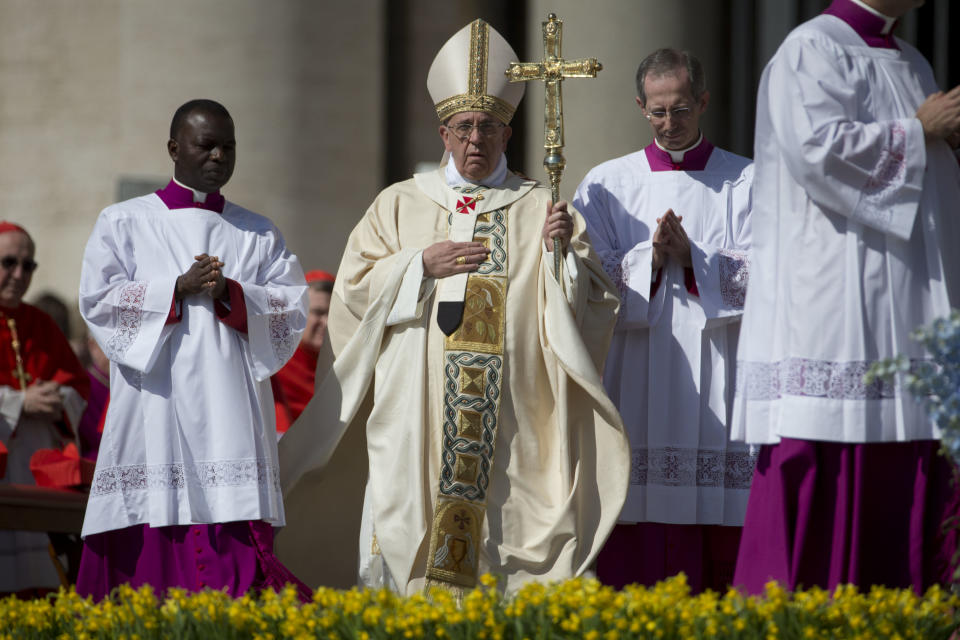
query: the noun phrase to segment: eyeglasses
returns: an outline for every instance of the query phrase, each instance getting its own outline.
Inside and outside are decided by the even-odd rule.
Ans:
[[[37,262],[29,258],[18,260],[17,257],[8,255],[0,259],[0,266],[5,270],[14,270],[19,263],[25,273],[32,273],[37,268],[38,264]]]
[[[686,120],[691,114],[691,109],[688,107],[678,107],[668,110],[657,110],[646,113],[645,116],[650,122],[656,122],[658,123],[663,121],[667,118],[668,114],[672,120]]]
[[[473,129],[476,128],[479,134],[483,138],[488,138],[492,137],[498,133],[500,129],[504,127],[503,123],[487,121],[475,124],[465,122],[455,125],[446,127],[457,138],[464,143],[472,134]]]

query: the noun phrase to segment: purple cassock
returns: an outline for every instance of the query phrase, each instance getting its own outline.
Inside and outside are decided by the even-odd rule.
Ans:
[[[791,588],[819,586],[831,589],[840,584],[877,585],[906,588],[912,586],[919,593],[934,584],[949,584],[951,551],[956,548],[956,532],[946,535],[942,525],[947,515],[957,513],[957,494],[951,482],[954,467],[938,452],[939,442],[925,441],[859,444],[819,442],[784,438],[780,443],[761,447],[756,469],[733,583],[751,593],[762,593],[765,582],[776,580]]]
[[[704,171],[715,146],[705,138],[701,138],[700,143],[685,153],[679,162],[675,161],[669,152],[661,148],[654,142],[643,149],[652,171]]]
[[[127,583],[136,588],[149,583],[158,594],[173,586],[196,592],[207,588],[226,591],[235,598],[252,590],[271,588],[278,591],[288,584],[295,586],[302,601],[309,602],[312,594],[310,588],[294,576],[273,554],[273,528],[262,520],[224,523],[152,528],[147,525],[139,525],[86,537],[76,588],[81,596],[92,596],[96,601],[106,597],[114,587]]]
[[[99,600],[109,595],[112,589],[126,582],[135,588],[149,583],[159,594],[174,586],[196,592],[207,588],[226,591],[236,598],[249,591],[270,588],[279,590],[289,583],[297,588],[300,600],[310,602],[312,590],[292,574],[273,553],[274,528],[264,521],[234,521],[228,522],[167,526],[155,528],[142,524],[86,536],[76,587],[78,594]],[[202,208],[222,213],[225,201],[219,192],[208,195],[205,203],[194,203],[193,192],[172,182],[156,193],[169,209]],[[224,321],[245,330],[245,326],[226,317]],[[172,310],[170,322],[177,320]]]
[[[765,583],[774,579],[789,588],[819,586],[830,589],[848,582],[865,588],[871,585],[913,589],[920,593],[933,584],[952,583],[951,555],[957,547],[956,531],[945,532],[944,521],[960,512],[954,465],[938,453],[939,441],[926,440],[863,443],[818,441],[784,438],[777,444],[761,447],[753,481],[733,584],[751,593],[762,593]],[[872,13],[850,0],[836,0],[823,12],[847,23],[870,48],[900,49],[892,33],[893,23]]]
[[[639,584],[649,586],[683,572],[692,593],[696,594],[708,589],[721,593],[732,583],[742,528],[734,526],[642,522],[633,524],[618,524],[610,535],[596,561],[597,578],[606,585],[619,589],[629,584]]]

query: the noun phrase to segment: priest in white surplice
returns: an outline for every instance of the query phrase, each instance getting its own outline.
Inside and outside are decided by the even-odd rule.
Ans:
[[[507,169],[504,153],[511,131],[508,124],[523,93],[522,85],[507,85],[503,70],[517,57],[502,36],[478,19],[454,35],[437,54],[426,82],[442,124],[439,130],[450,159],[439,168],[383,190],[350,236],[335,284],[329,330],[337,361],[302,416],[280,442],[283,484],[293,494],[310,488],[301,475],[322,466],[350,421],[365,425],[370,461],[360,545],[360,572],[363,585],[388,585],[404,593],[419,590],[428,581],[454,588],[470,588],[484,571],[502,575],[500,587],[511,591],[528,580],[560,580],[586,571],[615,521],[625,496],[629,459],[619,415],[603,391],[599,374],[617,307],[616,292],[586,240],[583,221],[562,202],[550,207],[550,190]],[[552,237],[561,238],[565,253],[559,283],[552,268]],[[334,513],[318,513],[318,521],[338,526]],[[357,412],[368,393],[373,410]]]
[[[653,129],[654,141],[643,150],[603,163],[589,172],[579,187],[573,204],[583,213],[592,242],[606,270],[621,290],[622,304],[604,374],[604,385],[623,416],[632,449],[630,489],[619,523],[599,556],[596,568],[601,581],[618,587],[635,582],[649,585],[683,570],[694,590],[724,588],[731,581],[754,461],[746,447],[729,443],[728,419],[732,405],[734,361],[748,274],[749,219],[752,166],[749,160],[715,147],[703,136],[698,125],[709,99],[701,63],[690,53],[661,48],[644,59],[637,70],[637,103]]]
[[[790,33],[764,71],[759,89],[755,144],[755,180],[751,276],[738,351],[738,377],[732,432],[737,439],[761,445],[736,569],[736,583],[756,593],[772,578],[791,587],[848,583],[921,589],[944,579],[944,561],[952,552],[942,544],[941,522],[950,499],[949,464],[937,453],[939,431],[914,399],[896,383],[864,384],[863,374],[876,361],[902,354],[914,360],[926,357],[909,332],[960,305],[960,168],[947,140],[960,142],[960,87],[940,95],[930,67],[917,50],[891,34],[896,20],[919,2],[912,0],[835,0],[825,12]]]
[[[174,163],[174,179],[158,192],[110,206],[100,214],[86,248],[81,276],[80,309],[88,327],[111,362],[110,402],[83,527],[84,549],[76,590],[99,599],[120,583],[150,584],[159,592],[169,587],[226,589],[235,596],[266,586],[278,588],[296,579],[279,564],[272,552],[273,528],[284,525],[270,378],[291,357],[305,325],[305,279],[296,257],[287,251],[281,234],[269,220],[224,199],[219,190],[233,174],[236,147],[233,120],[221,104],[208,100],[193,100],[179,107],[172,120],[168,152]],[[300,584],[302,598],[310,598],[309,590]]]

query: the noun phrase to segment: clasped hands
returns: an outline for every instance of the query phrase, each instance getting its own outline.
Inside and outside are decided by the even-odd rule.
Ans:
[[[226,281],[222,272],[224,264],[217,256],[210,256],[204,253],[194,257],[196,262],[183,274],[177,278],[175,289],[175,298],[179,301],[191,295],[204,293],[215,299],[225,300],[228,296]]]
[[[442,278],[459,273],[476,271],[481,263],[486,260],[490,252],[481,242],[455,242],[447,240],[433,244],[424,250],[422,256],[425,277]],[[553,252],[553,239],[558,238],[565,253],[572,236],[573,228],[573,219],[567,210],[567,202],[560,201],[553,205],[547,202],[546,217],[542,230],[542,236],[547,252]]]
[[[947,92],[940,91],[930,95],[918,109],[916,115],[922,125],[925,135],[928,140],[944,139],[950,147],[955,149],[960,146],[960,84]]]
[[[654,272],[662,268],[668,258],[675,260],[683,267],[692,267],[690,241],[682,225],[682,216],[677,216],[672,209],[668,209],[664,215],[656,219],[657,225],[652,239],[653,247],[652,265]]]
[[[25,388],[22,411],[25,415],[35,418],[54,420],[60,419],[64,408],[59,384],[53,381],[37,380],[35,384]]]

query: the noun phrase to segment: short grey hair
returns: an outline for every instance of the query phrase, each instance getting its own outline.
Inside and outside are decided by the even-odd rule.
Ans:
[[[670,48],[661,48],[648,55],[639,65],[636,75],[637,94],[643,106],[645,107],[647,99],[644,89],[644,82],[648,75],[658,76],[676,74],[678,70],[682,68],[686,69],[690,81],[693,98],[698,101],[706,89],[705,76],[701,62],[689,52]]]

